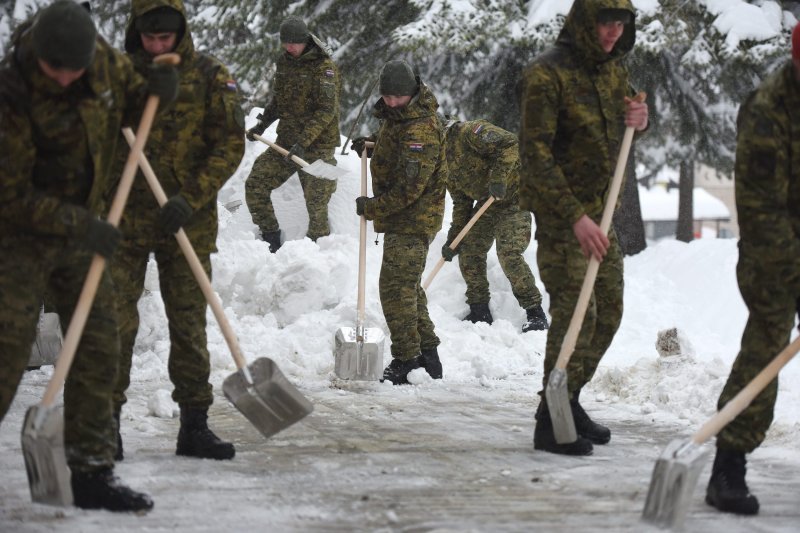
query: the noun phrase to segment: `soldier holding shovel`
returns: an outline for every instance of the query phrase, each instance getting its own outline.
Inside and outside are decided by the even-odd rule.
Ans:
[[[20,380],[35,333],[40,303],[45,292],[53,299],[64,324],[69,323],[93,254],[110,257],[121,236],[115,227],[99,218],[115,188],[112,169],[120,127],[137,123],[148,92],[167,102],[175,98],[177,79],[174,67],[153,67],[147,84],[134,70],[130,62],[101,39],[86,9],[72,1],[59,0],[40,11],[14,35],[13,47],[0,66],[0,181],[0,292],[4,304],[0,310],[0,418],[6,414]],[[115,445],[112,415],[112,390],[120,357],[111,279],[104,273],[64,388],[64,438],[75,505],[82,508],[100,508],[116,511],[146,511],[154,506],[150,498],[123,485],[113,474]]]
[[[550,373],[554,367],[581,289],[590,255],[601,261],[594,289],[567,371],[571,409],[578,437],[574,442],[558,443],[554,437],[553,424],[543,392],[536,416],[533,448],[554,453],[577,455],[591,455],[593,444],[606,444],[611,431],[591,420],[578,401],[581,388],[590,380],[618,329],[622,317],[623,273],[622,254],[614,231],[608,237],[598,227],[626,126],[642,131],[648,124],[648,105],[625,98],[633,95],[627,70],[621,60],[633,47],[635,36],[634,9],[630,0],[575,0],[556,44],[535,59],[523,74],[522,119],[520,134],[520,152],[522,165],[520,199],[521,208],[532,210],[536,218],[537,258],[541,277],[550,296],[551,327],[548,332],[543,383],[547,385]]]

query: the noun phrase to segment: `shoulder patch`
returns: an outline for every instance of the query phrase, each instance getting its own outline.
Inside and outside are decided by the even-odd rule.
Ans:
[[[236,92],[238,89],[237,83],[232,79],[228,79],[225,83],[225,88],[228,90]]]
[[[412,152],[422,152],[424,148],[424,144],[423,143],[415,142],[409,142],[411,143],[407,143],[407,145],[408,149]]]
[[[478,124],[473,128],[472,133],[476,135],[480,133],[483,128],[483,124]]]
[[[324,73],[325,77],[332,78],[335,76],[335,73],[333,69],[326,69]]]

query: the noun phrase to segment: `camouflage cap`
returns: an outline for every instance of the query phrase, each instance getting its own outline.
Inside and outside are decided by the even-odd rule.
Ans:
[[[294,16],[288,17],[281,23],[279,31],[281,43],[306,43],[310,37],[310,33],[304,21],[298,17]]]
[[[32,28],[32,42],[35,55],[54,69],[80,70],[89,66],[94,58],[97,34],[96,28],[89,13],[86,8],[70,0],[58,0],[52,4],[42,9],[38,14]]]
[[[183,15],[178,11],[168,6],[163,6],[147,12],[138,17],[135,22],[135,28],[138,32],[151,34],[164,33],[177,33],[181,31],[184,23]]]
[[[380,95],[408,96],[416,94],[418,87],[418,82],[412,68],[407,62],[400,60],[394,60],[386,63],[383,68],[380,75]]]

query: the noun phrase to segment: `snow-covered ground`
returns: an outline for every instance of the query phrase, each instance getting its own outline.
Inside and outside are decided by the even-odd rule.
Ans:
[[[333,337],[338,328],[355,323],[358,227],[353,204],[359,187],[359,162],[355,154],[337,155],[340,166],[351,171],[352,179],[340,181],[329,210],[334,234],[315,243],[303,237],[307,220],[298,179],[294,176],[273,197],[287,242],[274,256],[261,242],[244,203],[244,179],[262,146],[250,143],[239,171],[220,192],[220,231],[212,281],[249,361],[269,356],[315,406],[314,414],[267,441],[221,396],[221,382],[236,369],[211,311],[207,311],[213,382],[218,398],[211,411],[211,426],[238,446],[237,458],[230,462],[197,461],[173,456],[178,423],[167,372],[168,336],[154,268],[150,269],[145,297],[139,303],[142,323],[136,345],[131,386],[122,421],[126,458],[116,470],[131,486],[151,493],[157,505],[152,513],[142,517],[47,507],[31,503],[18,438],[25,409],[40,398],[52,367],[26,373],[10,412],[0,427],[0,531],[219,531],[223,530],[334,531],[547,531],[563,526],[576,531],[611,530],[640,531],[644,526],[638,521],[654,461],[669,439],[688,436],[715,411],[716,401],[737,350],[747,315],[735,282],[736,246],[735,240],[662,241],[626,261],[625,312],[620,330],[583,398],[591,414],[611,426],[614,435],[609,446],[597,446],[592,458],[566,458],[533,451],[531,439],[546,337],[544,332],[519,333],[525,314],[518,306],[492,250],[489,260],[494,325],[465,323],[464,283],[455,264],[445,265],[428,291],[429,309],[442,343],[439,350],[446,378],[434,382],[421,370],[412,373],[413,385],[402,387],[376,383],[342,383],[333,376]],[[693,531],[797,531],[800,466],[800,365],[792,361],[782,374],[775,421],[762,448],[753,455],[748,480],[763,504],[760,517],[745,519],[719,515],[701,503],[710,465],[701,477],[687,528]],[[370,225],[367,255],[367,326],[386,329],[376,291],[381,251]],[[661,359],[654,348],[658,331],[676,326],[687,341],[685,354]],[[431,244],[426,274],[438,259],[445,231]],[[524,253],[536,274],[536,242]]]

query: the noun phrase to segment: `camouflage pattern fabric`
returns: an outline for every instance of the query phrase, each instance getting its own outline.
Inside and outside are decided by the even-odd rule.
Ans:
[[[600,46],[596,31],[597,14],[603,9],[626,9],[636,16],[630,0],[575,0],[555,45],[537,57],[523,73],[522,116],[520,135],[521,178],[520,204],[523,209],[532,210],[536,218],[538,247],[537,258],[540,274],[550,297],[551,326],[548,332],[544,371],[545,386],[554,366],[579,294],[588,263],[572,230],[573,224],[585,214],[599,224],[625,128],[625,96],[634,95],[623,60],[635,42],[635,24],[626,24],[622,35],[609,55]],[[567,370],[569,391],[577,390],[590,380],[599,362],[612,340],[621,320],[623,287],[623,260],[613,229],[610,248],[600,267],[591,301]]]
[[[436,348],[439,344],[439,340],[434,331],[434,326],[428,314],[426,294],[421,285],[421,279],[430,242],[427,237],[419,235],[387,233],[384,239],[383,257],[379,279],[379,292],[385,318],[390,332],[392,357],[402,360],[410,360],[420,354],[421,350]]]
[[[177,100],[160,115],[152,129],[146,150],[148,159],[168,197],[180,193],[193,209],[192,216],[183,228],[210,278],[211,273],[209,255],[215,251],[218,226],[216,195],[218,191],[236,169],[244,153],[244,123],[237,86],[226,67],[217,60],[195,50],[189,29],[185,26],[178,36],[175,51],[181,56],[179,90]],[[118,305],[122,359],[114,400],[117,410],[124,403],[135,339],[139,323],[137,303],[142,292],[149,251],[154,253],[158,263],[161,292],[170,329],[169,372],[174,386],[173,399],[182,406],[204,408],[212,403],[211,386],[208,382],[210,367],[206,333],[206,302],[173,236],[164,234],[158,226],[158,204],[143,176],[139,176],[132,190],[122,228],[125,238],[113,260],[111,270],[119,295]],[[126,34],[126,50],[139,71],[145,74],[152,59],[141,46],[141,38],[135,27],[136,18],[154,9],[167,6],[186,16],[182,0],[134,0]]]
[[[273,90],[271,99],[264,109],[261,120],[266,125],[278,119],[276,144],[289,150],[297,142],[305,151],[303,159],[310,163],[318,159],[335,165],[334,148],[341,143],[339,133],[340,97],[342,80],[338,69],[331,57],[331,51],[313,34],[303,54],[296,59],[285,51],[280,54],[272,84]],[[268,150],[256,159],[246,183],[246,202],[254,221],[263,233],[276,231],[280,228],[271,203],[270,193],[285,182],[299,167],[293,162],[277,161],[282,157]],[[328,217],[328,203],[336,187],[336,181],[317,178],[300,173],[310,221],[307,235],[313,240],[329,234]]]
[[[490,294],[487,276],[486,257],[493,243],[497,243],[498,260],[512,287],[512,291],[523,310],[541,303],[542,299],[531,270],[522,255],[531,240],[531,213],[519,210],[519,164],[518,141],[515,135],[484,120],[454,123],[447,131],[448,188],[453,202],[453,221],[448,232],[448,244],[452,241],[489,196],[488,190],[490,183],[503,183],[506,187],[506,196],[489,207],[459,245],[459,266],[467,286],[467,304],[489,303]]]
[[[13,40],[14,46],[0,66],[0,182],[0,292],[4,304],[0,312],[0,362],[0,417],[6,414],[26,364],[35,334],[40,304],[45,294],[55,304],[65,332],[88,270],[91,255],[80,247],[79,239],[90,217],[102,214],[105,207],[104,199],[112,194],[117,184],[111,172],[120,129],[124,125],[136,126],[145,100],[145,83],[127,59],[99,38],[95,58],[85,75],[65,89],[41,74],[30,48],[29,25],[25,24]],[[110,277],[104,273],[65,387],[65,438],[67,461],[73,472],[113,466],[115,448],[111,396],[119,359],[119,343]]]
[[[800,95],[792,62],[787,62],[784,66],[767,78],[740,108],[735,171],[736,177],[736,201],[740,227],[739,256],[737,275],[740,290],[750,315],[741,339],[741,348],[719,400],[720,409],[754,378],[789,342],[795,318],[797,299],[800,295],[800,170],[795,155],[800,152]],[[719,448],[749,453],[761,444],[772,421],[778,386],[777,378],[734,420],[721,431],[716,441]]]

